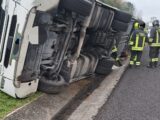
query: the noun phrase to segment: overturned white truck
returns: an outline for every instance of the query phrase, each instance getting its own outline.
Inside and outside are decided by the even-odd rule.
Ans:
[[[0,90],[16,98],[23,98],[37,91],[37,87],[41,91],[48,93],[54,93],[58,92],[65,86],[72,82],[94,75],[95,73],[100,74],[108,74],[111,70],[114,60],[111,59],[110,54],[116,36],[123,32],[126,32],[130,23],[132,16],[117,9],[95,0],[1,0],[0,15]]]

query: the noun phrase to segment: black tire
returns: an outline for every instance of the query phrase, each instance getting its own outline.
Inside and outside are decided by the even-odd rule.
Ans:
[[[100,13],[99,11],[97,18],[96,29],[99,29],[101,24],[102,24],[101,21],[101,20],[103,16],[103,9],[100,7],[99,6],[100,11],[99,9]]]
[[[108,19],[107,25],[105,27],[104,31],[107,32],[110,30],[113,20],[114,16],[114,12],[110,10],[110,17]]]
[[[68,85],[64,85],[58,86],[54,85],[52,80],[46,80],[45,78],[41,78],[39,81],[38,90],[42,92],[44,92],[48,94],[57,94],[63,91],[64,91],[64,90],[67,86]]]
[[[94,10],[92,18],[90,24],[89,29],[91,29],[93,31],[99,30],[104,31],[105,31],[105,32],[109,30],[112,22],[112,19],[114,15],[111,11],[111,10],[106,9],[99,6],[96,6]]]
[[[90,24],[89,29],[90,27],[93,31],[97,31],[97,29],[99,29],[100,22],[103,12],[102,13],[102,8],[98,6],[96,6],[93,13]]]
[[[89,29],[94,30],[95,30],[95,26],[96,26],[98,20],[97,15],[98,17],[97,11],[98,13],[98,8],[99,7],[95,6],[92,17],[90,22]]]
[[[60,5],[61,8],[64,8],[70,11],[76,12],[77,13],[83,16],[89,16],[92,8],[92,2],[89,0],[61,0]]]
[[[104,59],[99,60],[97,67],[95,71],[95,73],[102,75],[107,75],[111,73],[112,71],[112,67],[114,63],[114,60],[112,59],[102,58]]]
[[[108,22],[110,22],[112,21],[108,21],[110,15],[110,11],[107,9],[102,9],[102,11],[103,15],[102,15],[99,28],[100,30],[104,30],[105,27],[109,27],[107,25]]]
[[[122,11],[117,10],[116,12],[115,10],[115,14],[114,19],[125,23],[129,23],[131,21],[132,17],[133,16],[129,14]]]
[[[127,23],[122,22],[117,20],[114,20],[111,27],[112,27],[113,30],[119,32],[126,32],[128,28],[129,24]]]

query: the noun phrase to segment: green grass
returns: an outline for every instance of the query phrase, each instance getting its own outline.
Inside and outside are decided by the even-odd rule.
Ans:
[[[0,90],[0,120],[1,120],[8,114],[14,110],[30,102],[34,100],[42,94],[39,92],[27,98],[23,99],[16,99],[9,96],[4,93],[3,94]]]

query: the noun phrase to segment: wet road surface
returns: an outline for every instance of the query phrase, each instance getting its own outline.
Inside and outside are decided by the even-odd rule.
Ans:
[[[117,86],[107,102],[106,103],[100,110],[98,114],[94,119],[95,120],[160,120],[160,67],[155,69],[150,69],[146,68],[146,67],[148,63],[148,49],[146,48],[145,52],[142,58],[142,64],[140,68],[136,68],[128,69],[123,76],[118,86]]]

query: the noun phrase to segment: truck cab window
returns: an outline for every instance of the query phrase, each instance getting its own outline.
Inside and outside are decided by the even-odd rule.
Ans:
[[[5,12],[0,5],[0,42],[1,44],[1,39],[3,28],[5,16]]]
[[[5,30],[4,35],[4,39],[2,42],[1,40],[1,45],[2,43],[0,50],[0,62],[2,62],[3,53],[4,49],[4,45],[5,41],[3,41],[5,40],[8,26],[9,20],[9,18],[10,20],[9,15],[7,15],[6,20],[4,24],[5,29],[3,30]]]
[[[4,65],[7,69],[9,62],[10,56],[13,42],[15,30],[17,21],[17,17],[15,14],[12,18],[11,25],[9,33],[9,37],[8,38],[6,51],[5,56]]]

